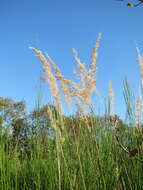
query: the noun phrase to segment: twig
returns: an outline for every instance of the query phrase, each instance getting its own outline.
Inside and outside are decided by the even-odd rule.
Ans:
[[[138,151],[137,149],[134,149],[130,151],[120,143],[119,139],[116,133],[117,127],[116,129],[117,120],[115,123],[115,130],[114,134],[119,147],[126,153],[127,153],[129,157],[131,157],[140,162],[143,163],[143,160],[142,160],[135,155],[139,152]]]

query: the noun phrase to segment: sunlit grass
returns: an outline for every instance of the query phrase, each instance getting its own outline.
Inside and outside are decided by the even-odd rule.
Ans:
[[[92,93],[96,90],[96,67],[97,51],[99,44],[100,36],[93,49],[91,61],[89,64],[89,71],[78,57],[75,51],[74,56],[77,63],[80,79],[80,85],[70,80],[64,78],[59,69],[48,55],[48,60],[39,50],[32,48],[44,66],[44,71],[46,75],[43,79],[49,82],[55,101],[55,106],[46,106],[46,113],[48,117],[47,131],[41,133],[39,114],[40,114],[40,106],[37,102],[38,108],[35,114],[37,118],[36,123],[36,127],[32,129],[22,145],[20,141],[14,141],[9,128],[5,130],[2,116],[0,119],[0,189],[5,190],[93,190],[139,190],[143,189],[143,164],[142,127],[140,109],[141,111],[141,97],[135,103],[133,99],[133,94],[129,86],[127,79],[124,80],[124,88],[123,92],[125,100],[127,115],[127,122],[126,124],[113,112],[114,94],[111,82],[109,86],[108,106],[107,113],[102,116],[97,116],[97,112],[92,110],[85,114],[84,108],[90,105],[91,97]],[[62,101],[59,92],[59,83],[60,81],[60,86],[65,96],[66,101],[70,102],[73,98],[77,105],[77,114],[74,116],[64,116],[62,113]]]

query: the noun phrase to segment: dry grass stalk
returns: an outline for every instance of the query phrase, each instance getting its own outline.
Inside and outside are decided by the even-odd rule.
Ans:
[[[91,100],[91,96],[92,94],[96,89],[96,80],[95,78],[97,70],[96,65],[97,56],[97,52],[99,45],[99,43],[101,36],[99,33],[95,46],[93,47],[92,56],[89,66],[89,68],[88,70],[78,57],[77,51],[73,48],[74,57],[77,63],[77,70],[79,83],[77,83],[71,80],[66,79],[62,74],[60,70],[54,62],[50,57],[50,56],[46,54],[46,56],[40,51],[35,48],[31,47],[30,49],[32,49],[43,64],[43,68],[44,72],[46,75],[46,77],[41,77],[41,79],[48,82],[51,88],[52,93],[54,98],[57,105],[61,105],[61,100],[59,92],[58,83],[59,82],[61,88],[64,95],[65,95],[65,99],[69,106],[70,104],[71,106],[71,98],[73,98],[80,109],[80,112],[82,112],[82,107],[89,104]]]
[[[140,91],[139,91],[137,99],[137,102],[135,108],[136,108],[135,113],[135,121],[137,126],[140,127],[141,122],[142,110],[142,97],[140,93]]]
[[[95,72],[96,72],[95,67],[98,54],[97,53],[100,43],[101,38],[101,34],[99,34],[98,38],[97,38],[95,46],[94,45],[92,53],[92,57],[89,67],[89,72],[92,73],[91,76],[93,73],[93,77]]]
[[[59,111],[60,109],[61,111],[61,101],[58,88],[57,81],[51,70],[51,66],[50,65],[51,61],[49,62],[46,58],[41,51],[37,50],[36,48],[30,47],[30,49],[32,49],[36,54],[36,55],[40,60],[43,64],[43,69],[46,75],[46,77],[41,77],[41,79],[48,82],[49,84],[54,98],[57,106]]]
[[[109,81],[108,94],[109,103],[111,107],[109,108],[111,108],[110,113],[112,115],[114,115],[114,103],[115,105],[114,99],[114,95],[115,97],[114,92],[112,87],[112,83],[113,82]]]
[[[95,78],[97,70],[96,64],[97,56],[97,51],[99,47],[99,43],[101,38],[101,34],[99,34],[98,38],[97,38],[95,46],[93,48],[91,59],[89,66],[89,69],[86,69],[85,65],[81,61],[78,57],[78,54],[76,50],[74,49],[73,48],[74,57],[77,63],[77,68],[76,73],[78,74],[79,84],[73,85],[73,89],[74,88],[76,92],[75,91],[76,97],[76,102],[77,106],[79,103],[79,111],[77,112],[82,112],[84,109],[84,105],[86,105],[90,104],[91,98],[92,93],[96,90],[96,80]],[[78,97],[78,101],[77,99]]]
[[[57,130],[56,125],[56,121],[55,120],[51,109],[49,105],[47,109],[48,118],[50,119],[51,125],[55,130]]]
[[[139,48],[135,48],[137,49],[138,61],[138,62],[140,69],[140,77],[141,85],[143,88],[143,58],[140,53]]]

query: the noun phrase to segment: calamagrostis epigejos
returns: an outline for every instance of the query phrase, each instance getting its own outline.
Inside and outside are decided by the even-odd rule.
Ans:
[[[77,51],[73,48],[74,58],[77,64],[77,68],[76,71],[78,74],[78,83],[71,80],[66,79],[62,74],[60,70],[54,62],[50,57],[49,55],[45,55],[40,51],[35,48],[31,47],[29,48],[31,49],[35,52],[37,56],[43,64],[43,69],[46,76],[45,77],[41,77],[41,79],[48,82],[51,88],[52,93],[57,105],[61,105],[61,98],[59,92],[58,83],[60,86],[62,91],[65,96],[65,99],[68,104],[72,103],[71,102],[71,98],[75,100],[78,105],[80,104],[80,110],[83,105],[87,105],[90,103],[92,94],[96,89],[96,80],[95,78],[97,70],[96,64],[97,56],[97,52],[101,36],[99,33],[95,46],[93,48],[91,59],[88,70],[85,66],[84,63],[82,63],[78,56]]]
[[[141,86],[143,89],[143,58],[140,53],[139,48],[136,48],[138,57],[138,62],[140,69],[140,76]]]
[[[41,77],[41,79],[48,82],[49,84],[54,98],[57,106],[60,111],[61,109],[61,107],[58,107],[61,105],[61,101],[58,88],[57,81],[51,70],[51,66],[49,61],[46,58],[41,51],[36,49],[37,48],[30,47],[30,49],[32,49],[36,54],[36,55],[40,60],[43,64],[43,69],[46,75],[46,77]]]
[[[142,109],[142,97],[140,91],[139,91],[136,104],[135,107],[135,121],[137,126],[139,127],[141,123]]]
[[[115,97],[114,92],[112,87],[112,83],[113,82],[109,81],[108,92],[108,98],[110,109],[110,114],[113,115],[114,115],[114,95]]]

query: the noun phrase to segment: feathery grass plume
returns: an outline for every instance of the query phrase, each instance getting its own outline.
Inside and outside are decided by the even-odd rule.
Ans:
[[[108,114],[110,115],[114,115],[114,95],[115,97],[114,92],[112,86],[112,82],[110,81],[109,80],[108,93]]]
[[[55,120],[51,109],[49,105],[47,108],[48,119],[49,118],[51,122],[51,126],[56,130],[57,130],[56,127],[56,121]]]
[[[141,122],[142,110],[142,97],[140,91],[138,93],[137,101],[135,107],[135,121],[137,126],[140,127]]]
[[[59,93],[57,82],[57,81],[51,70],[51,65],[50,67],[51,60],[49,64],[49,62],[40,50],[36,50],[38,49],[31,47],[29,48],[35,52],[37,57],[38,57],[43,64],[43,69],[46,75],[46,77],[41,77],[41,79],[48,82],[49,84],[54,98],[57,106],[60,111],[61,111],[61,99]]]
[[[47,53],[46,56],[40,51],[35,48],[31,47],[30,49],[32,49],[43,64],[43,69],[46,75],[46,77],[41,77],[41,79],[47,81],[49,84],[56,103],[58,106],[61,105],[61,98],[59,92],[58,84],[59,84],[63,93],[65,97],[66,102],[67,102],[69,106],[71,103],[71,98],[75,100],[76,104],[80,106],[80,111],[82,112],[81,108],[84,106],[89,104],[91,100],[91,96],[92,94],[96,89],[96,80],[95,78],[97,70],[96,65],[97,54],[97,50],[99,46],[99,42],[101,37],[101,34],[99,34],[95,46],[93,47],[92,56],[89,66],[88,70],[79,58],[76,50],[74,49],[73,48],[74,58],[75,59],[77,64],[77,68],[76,70],[78,74],[78,81],[80,82],[75,82],[71,80],[66,79],[62,74],[60,70]]]
[[[140,68],[140,76],[141,86],[143,90],[143,57],[142,57],[138,47],[136,47],[138,59],[138,63]]]
[[[67,103],[70,107],[71,104],[71,100],[70,93],[68,86],[68,85],[72,83],[72,81],[65,78],[64,77],[61,72],[59,68],[58,67],[47,53],[46,56],[49,62],[52,66],[53,67],[54,75],[56,79],[57,80],[61,83],[60,84],[62,91],[65,96],[65,99]]]
[[[97,52],[100,44],[101,37],[101,33],[99,33],[99,34],[94,47],[93,46],[92,57],[89,67],[89,73],[92,73],[93,75],[93,77],[96,72],[95,67],[98,54]]]
[[[41,79],[48,82],[51,88],[51,90],[57,105],[61,105],[61,99],[59,93],[57,81],[60,81],[62,91],[65,96],[66,101],[70,106],[71,101],[70,97],[72,93],[68,86],[69,85],[73,84],[73,81],[71,81],[67,79],[65,79],[60,70],[48,54],[47,54],[44,56],[42,52],[36,49],[37,48],[30,47],[30,49],[31,49],[35,52],[37,56],[43,64],[43,69],[46,75],[46,77],[41,77]],[[52,69],[53,70],[54,73],[52,73]],[[52,68],[51,67],[52,65]]]
[[[54,75],[57,81],[58,80],[60,84],[60,86],[65,97],[65,99],[68,105],[70,106],[71,104],[71,97],[72,93],[69,86],[73,84],[73,81],[66,79],[62,74],[60,70],[51,58],[46,53],[47,59],[48,57],[49,62],[53,67]]]
[[[76,70],[77,76],[79,80],[79,84],[78,84],[75,86],[73,86],[74,91],[75,89],[76,99],[78,96],[78,101],[76,102],[78,105],[80,101],[80,105],[79,106],[81,110],[82,106],[90,104],[92,92],[96,91],[96,80],[95,78],[97,70],[96,64],[97,56],[97,52],[99,45],[100,40],[101,38],[101,34],[99,34],[99,35],[96,42],[95,46],[93,47],[92,56],[89,66],[89,69],[86,69],[85,65],[81,61],[78,56],[78,54],[76,50],[74,49],[73,48],[74,58],[77,63],[77,68]]]

